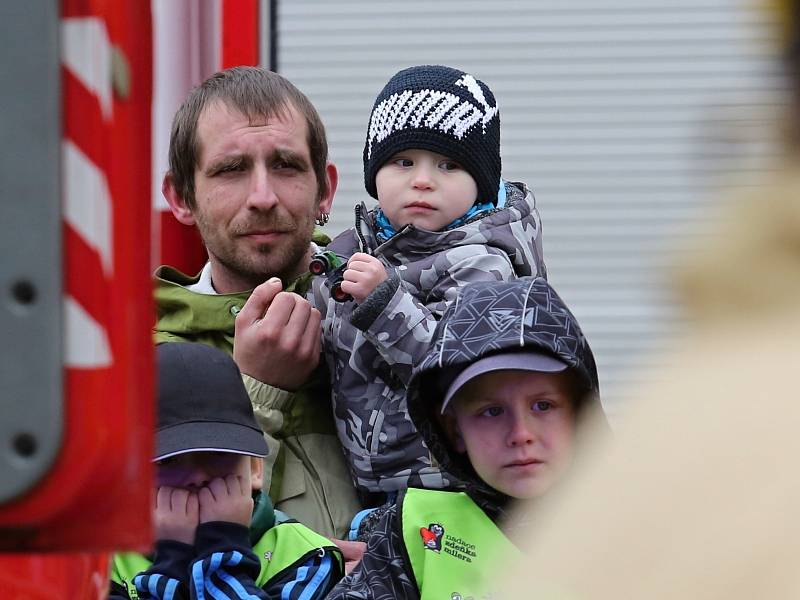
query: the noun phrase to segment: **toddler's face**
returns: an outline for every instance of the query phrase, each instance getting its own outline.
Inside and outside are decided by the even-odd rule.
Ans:
[[[229,452],[198,451],[182,454],[156,462],[156,488],[165,486],[190,490],[195,492],[204,487],[214,478],[223,478],[229,475],[237,475],[245,481],[250,481],[254,489],[261,489],[261,459],[254,457]]]
[[[409,223],[430,231],[438,231],[467,212],[477,199],[477,186],[471,175],[456,162],[442,155],[425,150],[409,149],[398,153],[379,169],[376,175],[376,188],[380,207],[393,226],[398,230]]]
[[[575,417],[571,395],[573,388],[568,373],[545,373],[514,370],[504,370],[484,374],[467,383],[455,396],[442,419],[445,430],[451,443],[458,452],[466,453],[477,474],[489,485],[513,498],[529,499],[541,496],[557,481],[570,465],[572,457]]]

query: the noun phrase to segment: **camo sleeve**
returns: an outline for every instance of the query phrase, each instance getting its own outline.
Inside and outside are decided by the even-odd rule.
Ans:
[[[502,281],[514,278],[514,269],[507,255],[492,248],[470,245],[444,253],[457,260],[439,271],[440,275],[426,296],[432,299],[427,305],[413,294],[414,285],[402,280],[402,271],[398,271],[400,279],[394,294],[386,298],[385,304],[374,319],[363,330],[368,341],[373,344],[397,377],[406,385],[414,367],[425,355],[432,341],[438,321],[446,308],[456,297],[458,288],[475,281]],[[353,320],[354,325],[363,327],[363,323]]]

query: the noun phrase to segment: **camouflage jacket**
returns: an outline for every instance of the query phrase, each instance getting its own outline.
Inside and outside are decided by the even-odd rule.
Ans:
[[[506,205],[452,230],[432,232],[408,226],[380,245],[375,235],[374,214],[362,207],[359,232],[352,228],[338,236],[327,248],[346,258],[362,248],[382,260],[390,276],[361,304],[333,301],[323,278],[317,278],[312,285],[314,304],[323,312],[323,347],[332,380],[332,401],[339,438],[346,451],[354,482],[364,492],[393,492],[410,486],[436,488],[447,486],[447,479],[428,451],[409,418],[404,393],[413,368],[427,351],[439,318],[463,286],[471,282],[508,280],[519,276],[546,276],[541,247],[541,223],[532,193],[524,184],[506,183]]]

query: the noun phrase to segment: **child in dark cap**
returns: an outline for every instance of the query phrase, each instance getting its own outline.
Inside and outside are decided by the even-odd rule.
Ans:
[[[110,598],[173,600],[193,598],[323,598],[343,573],[340,551],[328,540],[273,509],[270,498],[262,491],[263,459],[269,450],[254,418],[252,407],[236,364],[226,353],[202,344],[168,343],[156,347],[158,375],[158,423],[155,444],[156,479],[154,497],[155,548],[152,554],[120,553],[113,558]]]
[[[332,377],[332,398],[339,436],[348,458],[352,476],[367,507],[389,501],[407,486],[442,488],[450,479],[433,460],[410,420],[404,396],[411,372],[428,350],[437,323],[462,286],[475,281],[504,281],[520,276],[544,276],[540,221],[531,191],[524,184],[501,181],[499,109],[489,86],[464,71],[442,65],[423,65],[404,69],[393,76],[377,96],[370,117],[363,156],[366,191],[379,202],[370,212],[363,203],[356,208],[356,226],[337,237],[327,249],[349,258],[340,289],[353,297],[354,302],[335,302],[321,277],[315,281],[314,302],[323,314],[323,347]]]
[[[330,600],[394,598],[490,598],[499,566],[520,554],[506,531],[510,509],[515,501],[540,499],[561,479],[572,463],[579,421],[593,413],[603,422],[595,363],[589,346],[572,314],[543,278],[522,278],[509,282],[480,282],[463,287],[440,322],[435,343],[415,371],[408,390],[408,410],[437,463],[459,481],[447,490],[409,488],[399,496],[397,504],[386,511],[374,529],[360,564],[331,591]]]

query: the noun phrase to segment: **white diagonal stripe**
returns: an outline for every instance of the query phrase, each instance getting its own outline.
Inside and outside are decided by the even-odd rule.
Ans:
[[[104,21],[97,17],[63,18],[61,25],[61,43],[62,63],[90,90],[97,96],[105,119],[110,119],[112,112],[112,86],[111,47]]]
[[[98,368],[110,366],[112,362],[110,346],[106,332],[100,324],[96,321],[70,296],[65,296],[64,311],[65,366],[80,368]]]
[[[68,140],[63,140],[62,151],[64,170],[64,219],[83,239],[99,253],[105,274],[111,274],[113,265],[112,222],[112,204],[105,174],[81,152],[79,148]]]
[[[413,93],[409,90],[392,94],[373,109],[368,130],[367,143],[367,157],[370,158],[373,144],[381,142],[394,132],[409,128],[422,127],[447,133],[460,140],[478,123],[483,122],[483,134],[486,134],[486,124],[497,116],[497,107],[492,107],[487,104],[482,91],[473,77],[472,79],[460,79],[457,83],[466,87],[472,94],[479,93],[478,102],[483,105],[484,111],[470,101],[461,99],[455,94],[438,90],[423,89]]]

